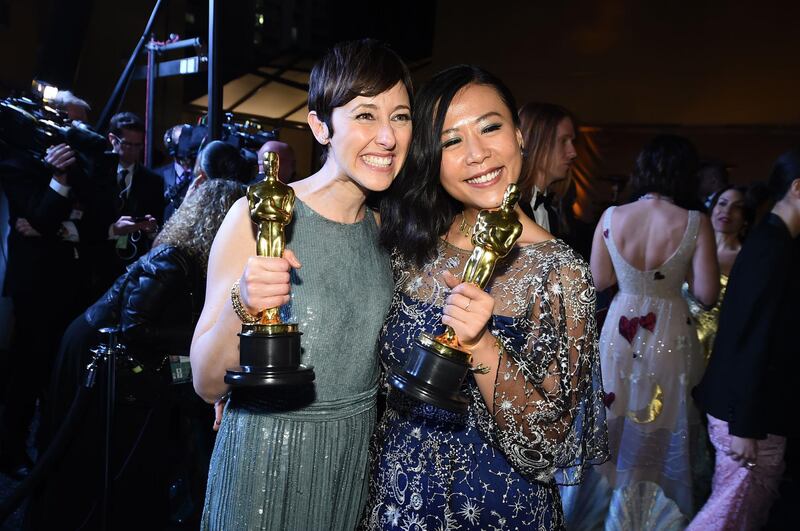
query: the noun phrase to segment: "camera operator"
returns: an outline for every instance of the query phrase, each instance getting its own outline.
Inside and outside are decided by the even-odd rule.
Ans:
[[[166,131],[164,137],[164,146],[173,159],[170,163],[154,170],[163,178],[164,188],[164,197],[166,205],[164,212],[164,222],[166,222],[182,202],[190,183],[194,177],[193,170],[198,152],[205,139],[207,131],[206,127],[193,127],[187,124],[173,126]]]
[[[43,162],[8,151],[3,151],[0,172],[0,184],[8,200],[9,210],[8,258],[3,293],[12,299],[14,320],[6,378],[5,406],[0,423],[0,470],[16,478],[22,478],[29,470],[31,462],[26,450],[26,442],[37,399],[48,384],[53,356],[66,325],[82,310],[88,278],[82,263],[82,253],[78,245],[83,231],[91,232],[90,221],[98,219],[87,212],[86,206],[93,203],[78,165],[76,152],[66,144],[58,144],[47,149]],[[67,93],[54,103],[66,110],[70,118],[85,120],[88,109],[87,103]]]
[[[110,199],[114,207],[115,221],[108,226],[107,241],[100,245],[94,254],[95,280],[97,290],[101,292],[108,288],[126,267],[148,251],[159,227],[164,211],[164,188],[162,178],[139,163],[144,145],[144,124],[138,116],[129,112],[121,112],[112,117],[108,136],[113,152],[119,155],[119,163],[116,169],[115,181],[116,185]]]

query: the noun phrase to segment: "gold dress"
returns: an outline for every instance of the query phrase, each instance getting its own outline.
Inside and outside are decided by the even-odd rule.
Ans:
[[[723,299],[726,291],[728,280],[728,275],[720,274],[720,290],[717,302],[714,307],[709,310],[705,310],[699,302],[690,292],[687,283],[683,283],[682,293],[688,304],[690,312],[696,324],[697,335],[702,346],[706,363],[709,361],[713,347],[718,325],[720,311]]]

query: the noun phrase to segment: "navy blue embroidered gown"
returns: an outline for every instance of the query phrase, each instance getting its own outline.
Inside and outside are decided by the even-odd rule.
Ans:
[[[499,356],[493,408],[488,408],[471,374],[462,388],[471,401],[464,417],[417,401],[392,389],[387,396],[387,409],[372,440],[369,496],[361,526],[365,529],[410,530],[490,529],[564,529],[563,517],[557,484],[577,484],[585,464],[604,460],[608,451],[594,318],[595,296],[587,264],[560,240],[551,240],[516,249],[499,265],[487,289],[495,298],[495,312],[488,329],[502,341],[506,352]],[[459,276],[471,252],[441,242],[437,258],[420,269],[396,256],[392,259],[396,285],[392,303],[378,343],[384,368],[403,363],[420,332],[440,333],[442,309],[447,289],[440,275],[446,269]]]

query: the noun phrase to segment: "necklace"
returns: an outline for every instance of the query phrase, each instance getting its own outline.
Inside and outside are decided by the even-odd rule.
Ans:
[[[658,194],[648,193],[640,196],[638,200],[662,200],[670,203],[674,203],[674,200],[672,198]]]
[[[469,224],[467,223],[465,214],[462,211],[461,216],[461,220],[458,229],[461,234],[467,238],[471,238],[472,232],[475,224]]]

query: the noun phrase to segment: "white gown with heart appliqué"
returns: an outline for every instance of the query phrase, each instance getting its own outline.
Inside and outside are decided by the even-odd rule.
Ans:
[[[618,252],[611,229],[612,207],[603,217],[604,238],[618,279],[619,291],[611,303],[600,337],[600,355],[606,401],[611,459],[599,469],[605,484],[613,490],[609,512],[605,520],[605,529],[621,529],[644,525],[649,529],[671,529],[684,527],[694,514],[696,503],[693,499],[693,467],[696,460],[704,461],[701,442],[704,431],[690,393],[702,377],[704,362],[694,323],[680,292],[690,266],[696,243],[701,213],[690,210],[683,238],[674,253],[658,268],[646,271],[634,268]]]

